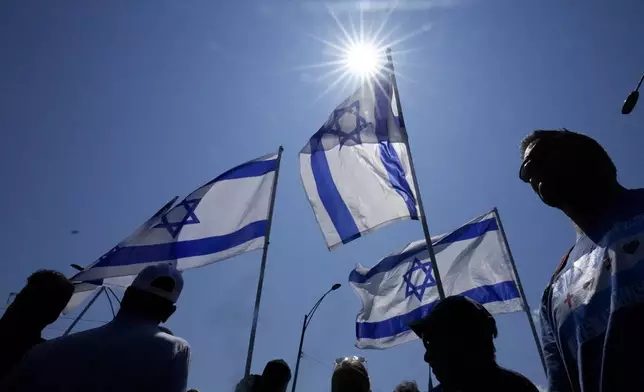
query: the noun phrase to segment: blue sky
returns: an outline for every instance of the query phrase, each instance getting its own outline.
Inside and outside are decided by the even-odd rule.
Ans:
[[[129,233],[172,196],[186,194],[228,168],[276,149],[281,143],[285,148],[262,304],[253,371],[260,372],[267,359],[283,358],[294,367],[302,317],[335,281],[345,285],[325,300],[308,329],[298,385],[302,391],[328,391],[332,365],[335,357],[358,354],[367,357],[374,392],[391,391],[398,382],[411,378],[426,386],[427,372],[420,341],[383,351],[361,351],[355,348],[354,321],[361,303],[345,282],[354,264],[373,265],[379,258],[422,236],[421,224],[410,221],[393,224],[335,251],[327,252],[300,183],[296,154],[349,91],[336,89],[322,96],[330,80],[315,82],[328,68],[298,68],[328,60],[325,46],[310,36],[336,41],[340,31],[322,3],[298,1],[215,2],[194,0],[120,1],[109,2],[12,0],[0,4],[0,126],[3,138],[0,148],[0,202],[4,207],[1,235],[0,296],[21,288],[27,275],[39,268],[55,268],[71,275],[70,263],[86,265]],[[500,211],[531,306],[536,307],[543,289],[560,258],[574,239],[574,231],[561,213],[544,206],[518,178],[520,139],[534,128],[566,127],[598,138],[615,160],[622,183],[629,187],[642,186],[643,107],[639,107],[629,116],[620,115],[620,105],[643,71],[644,3],[637,0],[545,1],[401,0],[385,27],[395,38],[423,30],[395,47],[400,93],[431,232],[441,234],[497,206]],[[204,391],[231,390],[243,373],[261,253],[256,252],[185,273],[186,287],[169,327],[193,345],[190,386]],[[546,383],[524,314],[499,315],[498,362],[521,372],[540,385]],[[334,3],[343,23],[360,20],[354,3]],[[88,312],[87,319],[108,320],[111,311],[103,298]],[[54,337],[71,322],[62,318],[44,335]],[[364,12],[365,21],[379,23],[386,13],[375,10]],[[99,323],[82,322],[79,330]]]

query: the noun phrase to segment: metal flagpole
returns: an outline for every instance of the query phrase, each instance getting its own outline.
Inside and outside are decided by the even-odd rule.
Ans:
[[[119,304],[119,305],[121,304],[121,300],[119,298],[115,293],[110,287],[107,287],[107,289],[114,297]]]
[[[418,203],[420,219],[422,225],[434,276],[437,286],[440,300],[444,299],[445,295],[437,264],[435,255],[428,226],[418,183],[414,164],[408,138],[405,141],[409,158],[409,162],[415,190]],[[400,127],[406,131],[401,104],[395,74],[391,52],[391,48],[387,48],[386,52],[388,64],[388,68],[391,73],[390,77],[393,88],[393,92],[396,102]]]
[[[245,371],[244,375],[248,376],[250,373],[255,340],[261,297],[268,250],[273,214],[277,185],[283,148],[281,145],[278,150],[278,155],[276,161],[276,167],[269,207],[265,240],[262,257],[254,310],[253,319],[251,330]]]
[[[116,315],[113,305],[110,295],[108,291],[104,291],[105,294],[109,303],[111,311],[113,315],[113,319],[114,317],[115,319]]]
[[[101,287],[88,304],[81,312],[78,316],[67,329],[63,334],[63,336],[64,336],[68,335],[75,326],[81,319],[87,311],[101,294],[105,291],[105,287],[101,285]]]
[[[536,328],[523,288],[513,256],[498,212],[496,206],[493,210],[494,215],[503,239],[505,246],[517,285],[519,292],[533,335],[544,371],[547,373],[545,359],[542,348]]]

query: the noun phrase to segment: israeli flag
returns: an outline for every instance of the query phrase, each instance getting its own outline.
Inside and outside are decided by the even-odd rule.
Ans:
[[[112,283],[109,279],[120,277],[134,276],[147,266],[161,262],[174,262],[179,270],[198,267],[263,247],[269,218],[269,209],[279,153],[274,153],[242,164],[224,173],[195,191],[175,206],[159,216],[155,216],[145,229],[136,233],[104,255],[95,263],[72,278],[72,282],[85,283],[87,287]],[[118,279],[117,285],[123,285],[123,279]]]
[[[383,349],[413,340],[417,338],[407,325],[426,317],[437,302],[439,297],[425,240],[411,243],[401,250],[382,259],[375,267],[368,269],[358,264],[349,277],[349,281],[362,302],[362,310],[358,313],[356,323],[357,347]],[[498,224],[496,214],[492,212],[475,219],[454,231],[432,239],[437,262],[446,295],[463,295],[479,302],[494,314],[520,311],[524,310],[507,252]]]
[[[332,249],[355,239],[366,233],[397,220],[418,218],[418,209],[409,162],[406,132],[399,124],[395,102],[392,98],[392,86],[388,77],[379,76],[365,81],[361,87],[334,110],[324,125],[312,136],[299,155],[301,179],[328,248]]]
[[[101,286],[117,288],[123,290],[130,286],[137,275],[132,275],[130,276],[126,276],[102,279],[86,282],[74,282],[74,292],[68,303],[63,311],[63,314],[69,313],[75,309],[91,296],[94,295]]]
[[[73,310],[82,303],[90,296],[94,294],[101,286],[128,287],[134,279],[134,276],[102,279],[87,282],[79,281],[77,278],[79,273],[69,279],[74,283],[74,292],[63,312],[67,313]],[[96,261],[82,270],[87,270],[93,267],[115,249],[125,246],[133,240],[156,224],[159,218],[167,213],[172,207],[178,198],[178,196],[175,196],[155,213],[155,214],[140,226],[131,234],[119,243],[111,250]]]

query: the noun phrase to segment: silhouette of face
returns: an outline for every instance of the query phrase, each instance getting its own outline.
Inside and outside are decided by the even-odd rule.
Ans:
[[[531,143],[526,149],[520,171],[520,178],[531,185],[533,189],[545,204],[557,208],[561,208],[572,203],[584,194],[593,184],[594,173],[590,170],[587,164],[589,157],[579,146],[567,139],[559,138],[545,139],[538,139]]]
[[[494,355],[490,356],[489,337],[487,341],[480,333],[475,333],[454,326],[440,330],[436,330],[430,337],[422,339],[426,350],[424,360],[430,364],[435,375],[442,385],[454,387],[464,386],[471,382],[476,382],[475,378],[480,369],[489,367],[490,362],[494,360]]]

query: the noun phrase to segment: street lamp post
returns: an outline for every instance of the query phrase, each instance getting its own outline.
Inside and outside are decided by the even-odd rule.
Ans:
[[[302,350],[305,332],[315,312],[321,303],[324,298],[332,291],[334,291],[341,287],[342,284],[336,283],[319,299],[308,313],[304,317],[301,334],[296,365],[294,375],[293,377],[292,392],[295,392],[299,369],[300,362],[302,354]]]
[[[624,102],[621,113],[627,115],[625,114],[630,114],[633,109],[637,103],[639,96],[639,89],[642,84],[644,80],[644,73],[639,81],[639,82],[635,90],[632,91]]]

